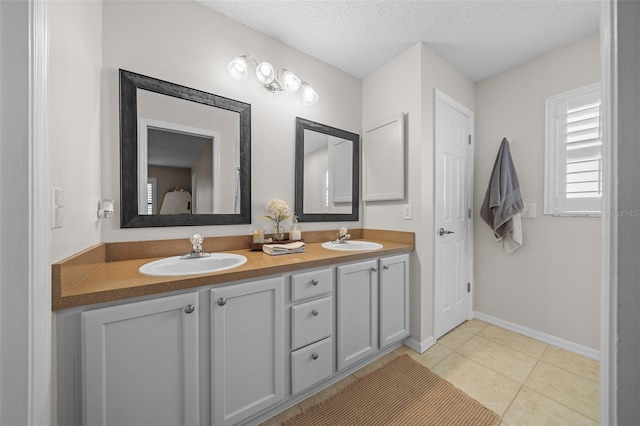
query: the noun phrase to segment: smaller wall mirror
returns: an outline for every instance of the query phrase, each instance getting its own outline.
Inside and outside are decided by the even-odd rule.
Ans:
[[[295,189],[295,210],[301,222],[341,221],[359,221],[359,135],[298,117],[296,121]]]

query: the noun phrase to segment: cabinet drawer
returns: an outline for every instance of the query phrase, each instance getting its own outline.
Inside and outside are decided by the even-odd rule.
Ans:
[[[291,322],[292,350],[294,350],[332,335],[332,297],[325,298],[304,303],[291,307]]]
[[[296,301],[328,293],[332,291],[333,277],[333,269],[331,268],[291,275],[291,300]]]
[[[295,394],[311,386],[332,375],[332,346],[331,337],[296,351],[291,354],[291,369],[292,393]]]

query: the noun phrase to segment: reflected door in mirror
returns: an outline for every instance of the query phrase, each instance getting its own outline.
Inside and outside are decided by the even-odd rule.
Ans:
[[[213,108],[200,104],[166,96],[138,88],[138,183],[138,214],[230,214],[239,213],[240,188],[238,184],[239,174],[239,132],[238,113]],[[149,199],[158,200],[153,209],[149,207]],[[149,185],[149,178],[156,178],[156,186]],[[191,195],[187,201],[186,192]],[[179,198],[180,202],[171,202]]]
[[[352,210],[352,175],[353,145],[352,141],[339,138],[327,134],[305,129],[304,134],[304,201],[303,212],[308,213],[339,213],[350,214]]]

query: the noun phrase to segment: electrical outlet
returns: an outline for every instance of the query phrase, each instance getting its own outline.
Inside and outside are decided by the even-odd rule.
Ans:
[[[406,204],[402,206],[402,212],[403,220],[411,220],[412,218],[412,208],[411,204]]]
[[[521,217],[524,218],[535,218],[536,216],[536,204],[534,203],[525,203],[523,212],[521,213]]]

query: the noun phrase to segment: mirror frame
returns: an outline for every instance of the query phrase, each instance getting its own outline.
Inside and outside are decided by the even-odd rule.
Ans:
[[[246,103],[161,80],[120,69],[119,74],[120,96],[120,115],[121,219],[120,228],[185,226],[208,225],[251,224],[251,105]],[[240,133],[240,214],[196,214],[138,215],[138,135],[137,88],[239,113]]]
[[[295,211],[300,222],[324,222],[359,221],[359,178],[360,174],[359,165],[359,143],[360,135],[298,117],[296,117],[295,179]],[[352,141],[353,145],[352,168],[352,210],[350,214],[336,213],[304,213],[303,209],[304,191],[304,130],[310,130],[336,137]]]

